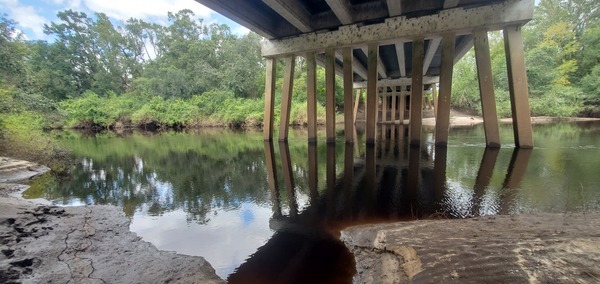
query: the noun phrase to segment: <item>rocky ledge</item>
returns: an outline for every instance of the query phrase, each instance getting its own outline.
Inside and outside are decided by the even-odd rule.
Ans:
[[[9,192],[25,189],[17,183],[48,170],[34,164],[0,157],[0,183],[0,204],[0,283],[194,283],[225,283],[216,274],[211,265],[201,257],[189,256],[159,250],[151,244],[142,240],[128,229],[130,221],[118,207],[110,206],[59,207],[53,206],[42,206],[10,196]]]
[[[564,283],[600,283],[600,213],[589,212],[574,214],[530,214],[510,216],[493,216],[456,220],[427,220],[352,227],[342,231],[342,240],[356,257],[357,273],[353,278],[354,283]]]

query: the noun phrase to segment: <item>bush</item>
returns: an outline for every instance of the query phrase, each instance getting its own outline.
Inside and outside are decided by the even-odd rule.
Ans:
[[[581,97],[581,91],[577,88],[566,86],[555,85],[555,86],[541,97],[535,97],[530,99],[530,107],[532,116],[539,116],[570,117],[576,115],[582,108],[582,104],[579,98]]]
[[[156,124],[160,127],[166,126],[171,127],[183,127],[200,113],[198,107],[189,102],[179,99],[170,99],[166,100],[160,97],[154,97],[137,111],[132,116],[132,122],[139,126],[151,124]]]

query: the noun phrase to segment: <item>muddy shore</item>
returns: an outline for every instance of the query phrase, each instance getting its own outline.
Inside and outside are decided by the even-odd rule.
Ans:
[[[33,178],[49,169],[30,163],[0,157],[0,283],[225,283],[216,274],[211,265],[201,257],[181,255],[173,252],[161,251],[129,230],[130,221],[118,207],[112,206],[59,207],[38,204],[16,197],[27,187],[17,183]]]

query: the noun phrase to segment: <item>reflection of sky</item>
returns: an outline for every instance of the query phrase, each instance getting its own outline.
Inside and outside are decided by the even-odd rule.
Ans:
[[[193,223],[188,223],[185,212],[181,210],[166,213],[161,216],[150,216],[137,212],[131,221],[130,229],[145,240],[155,245],[158,249],[177,252],[188,255],[202,256],[214,267],[218,275],[224,279],[270,238],[273,233],[269,228],[269,219],[273,213],[268,205],[261,206],[246,202],[234,210],[225,211],[218,208],[215,214],[209,212],[211,221],[204,225]]]

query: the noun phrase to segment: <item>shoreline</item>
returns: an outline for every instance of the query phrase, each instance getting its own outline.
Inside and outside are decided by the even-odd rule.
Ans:
[[[226,283],[216,275],[212,266],[202,257],[190,256],[159,250],[153,245],[145,241],[129,230],[130,221],[118,207],[104,205],[61,207],[41,204],[21,198],[17,195],[29,186],[17,183],[30,180],[50,169],[32,163],[1,157],[0,172],[0,252],[0,283],[39,283],[43,282],[66,283],[72,281],[79,283]]]
[[[372,283],[375,278],[384,283],[405,283],[413,281],[417,283],[597,283],[600,279],[600,268],[597,264],[600,260],[600,212],[587,212],[585,213],[536,213],[517,215],[499,215],[460,219],[426,220],[355,226],[343,230],[341,239],[354,255],[357,266],[357,272],[353,279],[353,283]]]

